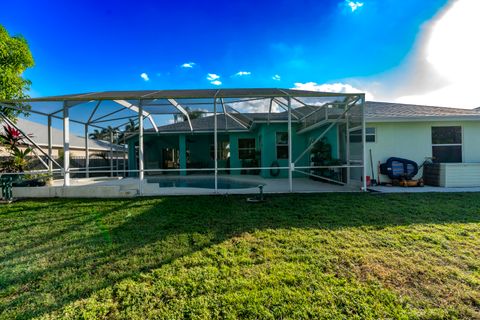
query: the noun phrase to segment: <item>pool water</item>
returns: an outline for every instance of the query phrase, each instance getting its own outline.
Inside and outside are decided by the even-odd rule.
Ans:
[[[148,183],[158,183],[161,188],[196,188],[215,189],[215,182],[214,177],[198,178],[176,177],[174,178],[148,178]],[[222,178],[218,178],[218,189],[238,189],[255,188],[259,186],[259,183],[246,181],[241,181],[230,179]]]

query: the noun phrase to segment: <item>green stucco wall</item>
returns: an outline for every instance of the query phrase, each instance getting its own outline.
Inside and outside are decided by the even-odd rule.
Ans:
[[[210,157],[210,145],[213,144],[213,135],[208,135],[200,134],[194,135],[188,134],[190,135],[186,135],[186,149],[190,151],[190,164],[195,167],[211,168],[215,167],[213,161]]]
[[[233,132],[229,134],[230,150],[230,168],[242,168],[242,160],[238,156],[238,139],[247,138],[255,138],[255,145],[257,150],[261,150],[259,146],[259,141],[258,130],[254,130],[250,132]],[[237,175],[242,172],[238,170],[232,170],[229,174]]]
[[[261,142],[262,161],[261,163],[262,167],[270,167],[274,161],[278,161],[279,167],[288,167],[288,159],[278,159],[276,149],[276,132],[288,132],[288,128],[287,124],[281,123],[275,123],[270,125],[264,124],[260,126],[259,133],[261,136]],[[307,139],[307,135],[302,135],[292,134],[292,149],[293,161],[297,158],[306,147]],[[288,170],[283,168],[278,176],[283,178],[288,176]],[[270,170],[262,170],[262,177],[271,178]],[[303,165],[308,162],[308,155],[297,164],[299,165]],[[295,129],[292,130],[295,134]]]
[[[128,140],[128,166],[129,170],[138,170],[137,159],[136,157],[135,146],[138,142],[138,138],[136,137]],[[134,172],[129,172],[127,176],[134,177],[138,176],[138,173]]]
[[[180,150],[180,170],[186,167],[195,168],[214,168],[214,162],[210,155],[210,149],[214,142],[213,134],[174,134],[170,135],[148,135],[144,136],[145,156],[145,169],[157,169],[162,168],[162,148],[174,148]],[[222,133],[217,136],[219,145],[224,141],[228,141],[230,148],[230,168],[242,168],[242,161],[239,157],[238,148],[238,139],[247,138],[254,138],[256,142],[256,148],[260,153],[260,167],[270,167],[274,161],[278,161],[280,167],[288,167],[288,159],[277,159],[276,148],[276,132],[288,132],[287,123],[272,123],[270,124],[258,124],[249,132],[238,132]],[[322,133],[325,127],[311,131],[307,133],[298,135],[293,128],[292,145],[293,161],[307,148],[310,143]],[[332,127],[325,135],[332,148],[333,157],[338,157],[337,127]],[[131,169],[137,169],[134,144],[138,142],[138,137],[129,140],[129,164]],[[297,166],[309,166],[309,152],[296,163]],[[227,160],[218,160],[218,168],[227,168]],[[273,178],[268,169],[260,171],[262,176],[268,178]],[[279,177],[288,177],[288,169],[280,170]],[[232,175],[241,174],[241,170],[229,170]],[[190,156],[188,165],[185,156],[188,149]],[[228,173],[227,169],[219,173]],[[295,172],[295,176],[304,176]]]
[[[197,168],[201,167],[206,168],[214,168],[214,161],[211,155],[211,148],[214,143],[214,138],[213,134],[185,134],[186,140],[186,150],[189,150],[190,156],[190,160],[188,165],[187,163],[187,167],[193,167]],[[223,134],[218,134],[218,143],[220,146],[223,141],[228,141],[228,136]],[[226,164],[226,160],[219,160],[218,165],[219,168],[224,168]]]
[[[162,148],[172,148],[179,149],[179,138],[177,135],[173,136],[169,135],[161,135],[163,136],[155,135],[144,135],[144,169],[158,169],[162,168]],[[132,137],[128,142],[129,169],[134,170],[138,170],[138,164],[136,158],[135,145],[138,145],[138,137]],[[132,173],[131,176],[137,176],[137,173]]]
[[[338,159],[339,157],[339,152],[338,131],[338,127],[335,125],[329,130],[325,133],[324,137],[325,137],[332,148],[332,157]],[[308,137],[309,141],[313,141],[321,135],[327,128],[328,127],[323,127],[316,130],[314,130],[308,133]]]
[[[179,151],[180,157],[179,161],[180,169],[185,169],[187,166],[187,161],[186,156],[181,156],[186,154],[187,146],[186,142],[186,138],[185,134],[180,134],[179,137]],[[188,173],[185,171],[180,171],[180,175],[185,175]]]

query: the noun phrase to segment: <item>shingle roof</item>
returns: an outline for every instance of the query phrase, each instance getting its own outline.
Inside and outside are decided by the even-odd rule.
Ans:
[[[367,121],[384,120],[392,119],[393,120],[400,119],[429,118],[478,118],[480,121],[480,110],[476,109],[469,109],[453,108],[418,105],[383,102],[378,102],[368,101],[366,104],[366,111],[365,116]]]
[[[452,118],[456,118],[460,119],[465,118],[469,119],[474,118],[480,120],[480,110],[472,109],[449,108],[419,105],[367,101],[365,104],[365,115],[366,121],[372,122],[379,121],[388,121],[416,119],[421,118],[430,119],[434,118],[447,120]],[[213,131],[214,125],[213,115],[191,120],[194,131]],[[228,130],[246,130],[240,125],[229,117],[225,123],[225,116],[221,114],[217,116],[217,121],[218,130],[224,130],[226,122]],[[187,122],[180,122],[159,127],[159,132],[186,132],[191,130]],[[268,121],[268,113],[243,113],[242,115],[256,122]],[[286,111],[279,113],[270,113],[270,119],[275,121],[287,121],[288,116]],[[297,114],[308,114],[312,109],[301,107],[296,109]]]
[[[22,118],[18,118],[16,125],[26,134],[32,134],[33,136],[32,140],[40,146],[44,147],[48,146],[48,126]],[[105,141],[89,139],[89,149],[96,151],[105,151],[110,150],[110,143]],[[52,147],[63,147],[63,131],[52,127]],[[84,137],[79,136],[70,134],[70,148],[79,149],[84,149],[85,144]],[[122,148],[118,145],[114,145],[114,150],[119,150]]]
[[[214,116],[208,116],[206,117],[202,117],[195,119],[191,119],[192,126],[194,131],[212,131],[214,127]],[[241,125],[232,119],[222,114],[217,115],[217,126],[219,130],[223,130],[227,128],[230,130],[246,130]],[[159,127],[159,132],[179,132],[190,131],[190,127],[188,121],[183,121],[175,123],[166,125]],[[148,131],[153,131],[153,129],[149,129]]]
[[[218,130],[224,130],[226,129],[235,131],[242,130],[248,130],[236,121],[222,113],[222,114],[217,115],[217,126]],[[214,131],[214,116],[206,116],[190,120],[194,131]],[[263,122],[268,120],[268,113],[243,113],[241,114],[229,114],[233,117],[237,118],[240,122],[245,123],[247,119],[251,122]],[[187,121],[183,121],[158,127],[159,132],[185,132],[190,131],[190,127]],[[280,113],[270,113],[270,121],[287,121],[288,116],[286,112]],[[153,131],[153,129],[149,129],[145,131]]]

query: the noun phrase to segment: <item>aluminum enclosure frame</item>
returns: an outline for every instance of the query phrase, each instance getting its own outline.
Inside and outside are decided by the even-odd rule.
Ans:
[[[330,93],[285,89],[226,89],[212,90],[170,90],[148,91],[102,92],[77,95],[71,95],[19,100],[8,100],[0,101],[1,107],[38,114],[48,118],[48,171],[51,175],[54,170],[53,165],[59,165],[52,159],[52,141],[51,137],[52,119],[62,120],[63,126],[63,136],[64,158],[63,167],[59,168],[62,173],[65,187],[70,186],[70,176],[72,172],[80,172],[71,168],[69,160],[70,143],[69,139],[71,122],[83,125],[85,136],[85,155],[86,159],[85,174],[87,178],[90,173],[89,159],[90,155],[88,133],[90,128],[106,129],[105,123],[123,120],[132,120],[138,125],[139,147],[139,160],[138,170],[129,170],[129,172],[138,172],[140,194],[142,194],[142,185],[146,172],[161,172],[166,169],[145,169],[144,148],[144,136],[151,133],[145,131],[144,120],[148,119],[156,134],[161,134],[151,112],[147,112],[145,108],[153,108],[172,107],[184,116],[191,132],[195,133],[188,110],[179,100],[186,99],[201,99],[210,100],[213,106],[214,126],[213,134],[214,138],[214,168],[204,170],[214,172],[215,186],[215,194],[218,190],[218,172],[223,169],[218,168],[218,131],[217,114],[222,114],[247,129],[247,125],[231,114],[224,103],[225,99],[237,99],[241,102],[269,99],[270,103],[268,110],[268,123],[271,123],[272,106],[274,102],[287,113],[288,139],[288,165],[278,169],[288,170],[289,192],[293,192],[293,172],[312,176],[316,175],[304,171],[311,169],[311,166],[296,166],[297,162],[310,151],[314,144],[320,140],[330,129],[341,122],[346,123],[346,165],[327,167],[347,168],[347,183],[349,183],[351,170],[357,168],[361,169],[362,190],[366,191],[365,108],[365,95],[361,93]],[[318,122],[314,125],[327,125],[326,130],[303,151],[297,158],[293,160],[292,143],[293,122],[297,123],[318,115],[322,113],[324,123]],[[351,159],[349,155],[350,149],[349,133],[355,130],[361,130],[362,142],[362,160]],[[71,108],[81,108],[82,104],[95,102],[95,107],[86,120],[71,119],[69,112]],[[50,113],[26,107],[36,102],[59,102],[63,103],[63,108]],[[328,98],[331,97],[345,97],[344,101],[315,106],[306,104],[299,98]],[[361,118],[360,124],[350,128],[348,118],[350,110],[354,106],[360,106],[360,114],[356,115]],[[106,101],[115,102],[120,108],[105,115],[94,117]],[[336,118],[329,118],[328,107],[334,104],[340,105],[345,108],[342,114],[335,114]],[[293,102],[312,108],[308,114],[300,114],[292,106]],[[126,109],[132,111],[132,116],[112,117]],[[153,99],[162,99],[169,102],[164,104],[148,104]],[[104,172],[114,176],[113,159],[111,156],[110,170]],[[130,122],[121,123],[113,129],[120,129]],[[115,138],[110,136],[111,149]],[[299,130],[312,130],[313,126]],[[242,168],[230,168],[230,170],[239,170]],[[330,180],[324,177],[316,177],[325,180]],[[333,179],[332,182],[342,183]],[[221,113],[217,110],[221,106]],[[180,169],[186,171],[191,169]]]

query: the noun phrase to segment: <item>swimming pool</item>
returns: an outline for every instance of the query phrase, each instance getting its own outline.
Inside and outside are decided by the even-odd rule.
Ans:
[[[215,182],[214,177],[173,177],[171,178],[147,178],[148,183],[158,183],[161,188],[196,188],[215,189]],[[218,189],[238,189],[255,188],[261,184],[257,182],[246,181],[242,181],[226,178],[218,178],[218,183],[217,185]]]

